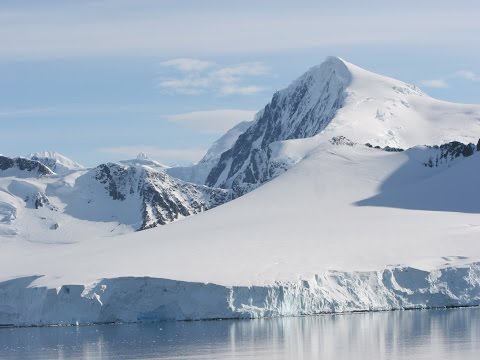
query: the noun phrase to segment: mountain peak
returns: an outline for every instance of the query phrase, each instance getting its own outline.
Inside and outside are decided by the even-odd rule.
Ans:
[[[312,67],[300,77],[293,81],[289,87],[283,91],[288,92],[288,89],[293,89],[305,83],[308,83],[315,88],[327,82],[331,79],[339,83],[344,87],[346,87],[352,82],[352,75],[351,68],[355,67],[354,65],[349,63],[338,57],[332,56],[328,56],[323,62]]]
[[[337,136],[344,136],[358,143],[369,143],[381,147],[406,148],[420,144],[439,144],[457,140],[468,143],[475,139],[476,135],[468,135],[460,129],[474,126],[472,114],[479,113],[480,108],[476,106],[469,106],[457,111],[458,106],[430,98],[417,87],[395,79],[368,71],[337,57],[329,56],[321,64],[314,66],[294,81],[285,89],[275,92],[269,104],[257,113],[253,123],[241,134],[231,148],[225,151],[207,176],[206,185],[230,189],[234,191],[235,196],[240,196],[281,173],[303,156],[303,150],[298,154],[279,157],[277,149],[282,148],[281,142],[295,140],[298,145],[299,140],[314,137],[311,141],[303,142],[312,146]]]
[[[139,160],[147,160],[151,159],[143,152],[141,152],[137,155],[136,159]]]
[[[350,67],[354,65],[347,62],[341,58],[339,57],[333,56],[329,56],[318,66],[321,68],[325,70],[329,70],[334,72],[338,74],[336,75],[344,76],[345,80],[350,81],[351,79]]]
[[[52,170],[58,174],[63,174],[67,173],[71,171],[83,169],[84,167],[78,163],[59,153],[55,151],[41,151],[33,153],[27,155],[28,160],[29,159],[38,161]]]
[[[148,155],[143,152],[140,152],[134,159],[120,160],[119,163],[123,165],[130,166],[148,166],[157,170],[163,170],[169,168],[168,166],[151,159]]]

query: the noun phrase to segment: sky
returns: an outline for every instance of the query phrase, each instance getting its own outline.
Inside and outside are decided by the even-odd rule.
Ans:
[[[169,165],[185,165],[197,162],[213,142],[236,123],[253,118],[254,114],[269,102],[273,92],[286,86],[312,66],[320,63],[329,55],[339,56],[361,67],[417,85],[433,97],[461,103],[480,103],[480,49],[478,45],[480,6],[479,1],[407,0],[400,2],[374,1],[309,1],[131,0],[0,0],[0,153],[9,156],[24,156],[32,152],[46,150],[57,151],[87,166],[134,157],[140,152]]]

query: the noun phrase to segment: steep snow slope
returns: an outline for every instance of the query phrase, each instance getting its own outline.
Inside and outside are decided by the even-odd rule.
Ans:
[[[298,160],[299,153],[292,157],[277,152],[280,147],[279,141],[307,138],[319,134],[319,141],[309,142],[314,146],[320,141],[325,141],[335,136],[344,136],[358,143],[370,143],[374,145],[405,148],[423,144],[440,144],[454,140],[468,142],[476,141],[480,130],[480,106],[454,104],[432,99],[415,87],[397,80],[372,73],[335,57],[330,57],[322,64],[312,68],[285,89],[275,93],[270,103],[258,114],[255,122],[243,133],[229,150],[223,153],[219,161],[209,174],[206,181],[206,185],[233,189],[235,196],[240,196],[281,173]]]
[[[242,133],[246,131],[252,122],[246,121],[238,124],[228,131],[216,141],[214,142],[200,162],[194,165],[185,167],[173,167],[166,170],[167,173],[182,180],[198,184],[204,184],[208,175],[219,159],[222,153],[231,147]]]
[[[27,158],[38,161],[46,166],[56,173],[62,175],[72,171],[79,170],[83,169],[83,166],[61,154],[54,151],[44,151],[40,152],[37,152],[27,155]]]

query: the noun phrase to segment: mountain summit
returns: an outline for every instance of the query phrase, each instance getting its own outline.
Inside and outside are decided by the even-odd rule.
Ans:
[[[225,151],[206,178],[206,185],[231,189],[239,196],[255,188],[286,170],[304,156],[304,150],[336,136],[343,136],[359,143],[383,147],[405,148],[423,144],[437,145],[455,140],[467,143],[475,141],[480,125],[479,118],[471,115],[480,113],[478,106],[454,104],[433,99],[416,87],[394,79],[372,73],[336,57],[329,57],[321,64],[313,67],[286,88],[274,94],[271,101],[257,114],[256,119],[238,138],[231,148]],[[319,138],[299,145],[293,145],[296,139]],[[292,153],[292,147],[298,148]]]
[[[42,151],[28,154],[27,156],[28,159],[35,160],[40,162],[49,168],[56,173],[62,175],[76,170],[80,170],[84,168],[83,166],[63,155],[57,152],[53,151]]]

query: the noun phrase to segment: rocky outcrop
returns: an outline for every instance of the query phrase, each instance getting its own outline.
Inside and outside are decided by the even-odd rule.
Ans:
[[[46,176],[54,174],[52,170],[43,164],[38,161],[19,157],[15,158],[12,158],[0,155],[0,170],[5,172],[10,170],[10,172],[20,171],[25,173],[27,175],[37,177]],[[0,171],[0,177],[2,174]]]
[[[462,157],[468,157],[474,154],[478,147],[471,143],[469,144],[464,144],[458,141],[454,141],[438,146],[434,146],[428,147],[435,150],[435,155],[428,158],[429,159],[422,164],[427,167],[437,167],[443,164],[447,164],[457,158]]]
[[[137,230],[141,230],[167,224],[177,219],[207,210],[224,203],[230,199],[229,191],[185,182],[174,178],[162,171],[157,171],[146,166],[125,166],[113,163],[103,164],[92,170],[94,179],[103,185],[106,192],[113,200],[122,202],[131,199],[140,204],[140,210],[142,214],[142,224]]]
[[[401,152],[405,150],[401,148],[387,146],[383,147],[376,145],[378,146],[373,146],[372,144],[368,143],[366,143],[365,146],[368,146],[366,147],[382,150],[388,152]]]

